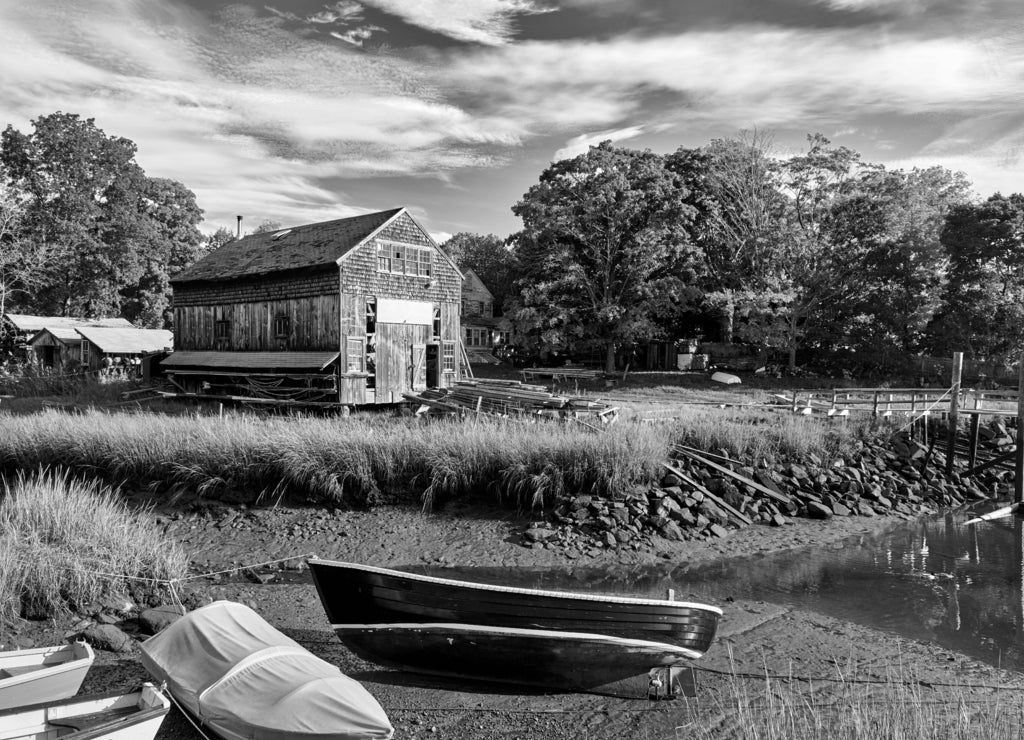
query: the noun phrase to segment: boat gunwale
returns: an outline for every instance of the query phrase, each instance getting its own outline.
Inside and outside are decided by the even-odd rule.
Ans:
[[[663,642],[586,632],[506,627],[460,623],[434,622],[425,623],[410,622],[408,623],[345,623],[331,624],[332,629],[343,639],[339,630],[357,630],[361,633],[375,631],[389,630],[408,631],[457,632],[461,634],[477,634],[484,633],[500,636],[563,639],[567,642],[597,641],[621,647],[638,648],[650,648],[679,654],[684,659],[698,659],[707,652]]]
[[[497,585],[437,577],[354,563],[316,558],[307,559],[308,565],[319,564],[345,568],[399,578],[407,578],[426,583],[481,590],[573,600],[631,605],[660,606],[675,606],[711,612],[721,617],[724,611],[713,605],[664,599],[653,599],[594,594],[586,594]]]

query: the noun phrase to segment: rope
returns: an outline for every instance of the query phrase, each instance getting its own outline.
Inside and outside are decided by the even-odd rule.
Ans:
[[[194,721],[191,715],[178,701],[168,689],[166,693],[172,702],[202,737],[206,740],[212,740],[201,728],[201,726]],[[166,684],[165,684],[160,688],[166,688]]]
[[[929,406],[921,411],[918,415],[912,418],[903,426],[895,432],[897,434],[909,428],[917,421],[933,409],[948,396],[952,393],[953,387],[950,387]]]

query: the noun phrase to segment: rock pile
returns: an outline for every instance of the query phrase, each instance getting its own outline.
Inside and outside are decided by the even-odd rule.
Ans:
[[[964,479],[956,472],[947,477],[944,472],[944,456],[899,433],[883,444],[863,444],[854,461],[838,458],[827,462],[812,454],[799,462],[761,460],[755,465],[745,465],[718,455],[679,455],[684,459],[667,464],[665,476],[653,486],[611,498],[587,495],[565,496],[558,500],[546,521],[532,523],[523,533],[522,543],[529,547],[563,548],[571,558],[574,551],[586,552],[596,548],[629,548],[638,550],[657,545],[659,539],[677,541],[726,537],[734,529],[755,524],[782,526],[795,517],[829,519],[835,516],[861,516],[896,515],[907,519],[1006,492],[1007,471],[991,470],[978,479]]]

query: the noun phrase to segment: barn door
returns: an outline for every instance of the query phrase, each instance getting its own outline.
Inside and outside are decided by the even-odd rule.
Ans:
[[[412,356],[412,363],[410,383],[413,391],[421,391],[427,389],[427,373],[426,350],[426,344],[414,344],[411,346]]]

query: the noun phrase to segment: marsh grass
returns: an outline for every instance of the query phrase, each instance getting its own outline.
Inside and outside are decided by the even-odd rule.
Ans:
[[[4,480],[0,512],[0,617],[10,619],[17,616],[48,617],[75,609],[109,595],[128,593],[133,587],[144,592],[160,590],[156,584],[139,579],[170,579],[185,576],[188,560],[179,545],[164,537],[154,524],[127,508],[118,492],[96,480],[73,479],[68,472],[42,471],[31,475],[20,473],[11,482]]]
[[[726,737],[754,740],[870,740],[889,738],[912,740],[1005,740],[1024,737],[1024,704],[1016,692],[983,690],[968,685],[932,686],[910,668],[898,663],[885,666],[883,678],[859,677],[855,670],[839,669],[834,677],[814,683],[767,676],[757,679],[733,671],[727,681],[726,699],[715,699],[709,708],[688,707],[689,720],[675,729],[675,737],[690,740],[709,740]]]
[[[656,478],[668,452],[669,438],[664,429],[632,426],[613,427],[604,435],[576,426],[488,418],[434,421],[366,415],[344,419],[272,417],[232,414],[221,417],[191,417],[90,411],[79,415],[49,411],[38,414],[6,417],[0,445],[0,471],[10,472],[58,465],[78,473],[101,477],[110,483],[157,491],[192,490],[211,497],[231,496],[247,502],[264,502],[286,493],[311,500],[370,505],[388,500],[417,499],[428,509],[454,497],[496,494],[523,508],[545,505],[562,492],[608,495]]]
[[[864,440],[872,435],[870,420],[835,421],[756,409],[691,407],[680,410],[678,418],[669,425],[674,441],[708,451],[725,450],[728,456],[741,460],[756,461],[764,458],[795,461],[813,454],[828,460],[855,454]]]

